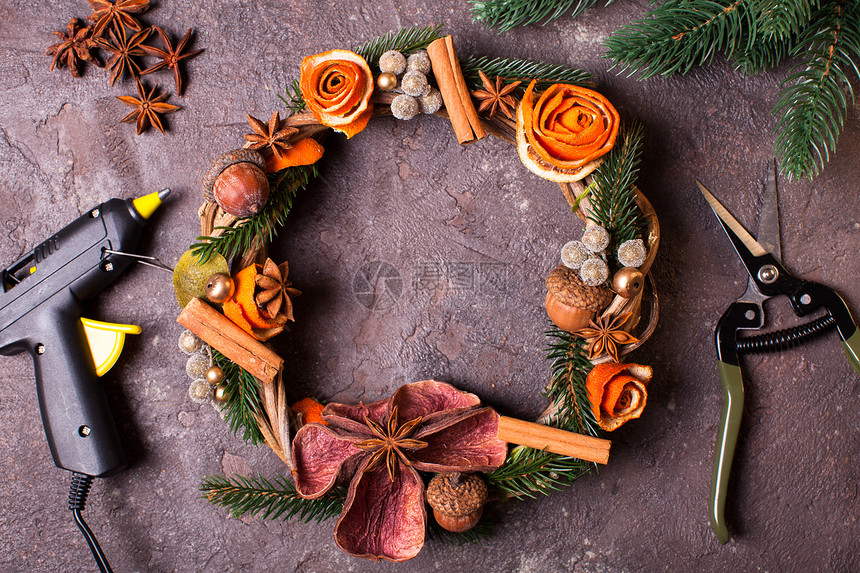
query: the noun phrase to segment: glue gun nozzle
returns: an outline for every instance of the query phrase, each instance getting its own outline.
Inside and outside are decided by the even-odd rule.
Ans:
[[[170,193],[170,188],[166,188],[159,191],[137,198],[132,201],[134,208],[140,215],[144,219],[149,219],[162,202]]]

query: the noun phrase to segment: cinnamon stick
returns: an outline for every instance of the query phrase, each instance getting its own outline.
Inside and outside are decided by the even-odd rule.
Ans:
[[[212,347],[264,383],[271,384],[283,366],[283,359],[275,353],[209,305],[198,298],[194,298],[188,304],[176,320],[182,325]]]
[[[426,48],[431,61],[433,72],[456,136],[459,143],[464,144],[485,137],[485,133],[482,127],[463,76],[458,60],[454,51],[452,37],[448,36],[434,41]]]
[[[611,442],[607,440],[579,434],[544,425],[503,416],[500,416],[497,434],[498,438],[509,443],[512,443],[605,465],[608,461]]]
[[[460,63],[455,50],[452,36],[449,35],[444,38],[454,75],[457,91],[474,135],[475,139],[484,139],[486,135],[473,102],[461,69]]]

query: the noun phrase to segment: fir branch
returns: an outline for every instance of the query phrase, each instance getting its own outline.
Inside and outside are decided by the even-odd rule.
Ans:
[[[471,12],[474,21],[482,23],[488,27],[497,29],[500,34],[518,26],[524,26],[540,22],[544,25],[560,17],[570,11],[570,17],[574,18],[595,4],[598,0],[472,0]],[[605,5],[609,5],[614,0],[607,0]]]
[[[319,522],[338,515],[342,510],[345,497],[340,491],[331,491],[319,498],[311,500],[301,497],[290,480],[280,474],[271,481],[261,476],[250,477],[235,475],[231,478],[216,476],[208,476],[203,478],[200,488],[204,498],[211,503],[227,508],[235,519],[247,514],[253,516],[259,515],[264,519],[298,519],[305,522],[315,521]]]
[[[599,427],[592,411],[585,386],[586,377],[592,366],[583,353],[584,340],[553,327],[547,334],[549,341],[546,357],[551,360],[551,380],[544,394],[558,410],[546,421],[548,425],[593,436],[598,436]],[[597,467],[594,463],[517,445],[511,452],[502,466],[488,476],[489,484],[516,498],[535,497],[539,493],[546,495],[571,483]]]
[[[819,0],[756,0],[754,7],[756,11],[756,26],[757,34],[764,40],[787,40],[791,37],[797,35],[809,22],[813,12],[819,5]]]
[[[507,82],[522,81],[527,83],[534,79],[538,80],[536,88],[540,92],[555,83],[565,83],[577,85],[583,87],[593,87],[596,83],[593,75],[585,71],[570,67],[520,59],[496,58],[470,55],[460,60],[461,68],[470,90],[482,89],[483,85],[478,72],[482,71],[490,78],[501,77]],[[521,96],[526,86],[522,84],[516,92]]]
[[[596,468],[596,464],[575,458],[568,457],[522,446],[518,446],[511,451],[504,465],[487,476],[489,484],[514,497],[521,499],[527,497],[536,498],[538,494],[548,495],[564,486],[568,485]]]
[[[589,218],[602,226],[609,232],[611,239],[608,251],[614,254],[617,246],[626,241],[641,236],[642,223],[641,212],[635,201],[635,180],[638,173],[644,139],[644,127],[638,122],[622,125],[615,145],[605,157],[603,163],[591,174],[595,188],[590,197],[591,211]]]
[[[551,404],[557,405],[557,412],[549,418],[546,423],[552,426],[597,437],[600,430],[599,425],[592,411],[585,384],[587,375],[593,366],[583,351],[584,343],[583,339],[553,326],[546,334],[549,342],[545,351],[550,362],[551,379],[544,394]]]
[[[745,32],[755,29],[755,19],[745,0],[668,0],[650,12],[647,19],[636,21],[618,30],[605,40],[606,55],[624,70],[630,69],[632,73],[641,72],[641,80],[657,75],[684,74],[696,65],[709,64],[720,49],[730,58],[739,49],[748,50],[754,36]]]
[[[773,35],[766,37],[761,34],[761,29],[757,29],[755,37],[745,42],[750,46],[747,50],[735,52],[730,59],[743,74],[756,74],[768,67],[775,66],[789,56],[797,37],[791,36],[784,38]]]
[[[773,111],[775,115],[780,115],[775,143],[776,154],[781,157],[782,171],[789,179],[816,176],[834,150],[843,126],[847,102],[841,86],[846,85],[853,104],[853,92],[847,76],[851,71],[857,78],[860,59],[860,5],[854,1],[833,1],[824,5],[815,13],[803,34],[793,55],[806,55],[808,60],[801,70],[790,75],[783,84],[783,92]]]
[[[449,531],[443,528],[432,518],[428,519],[427,531],[427,535],[429,539],[437,540],[446,545],[454,545],[461,546],[467,544],[479,544],[492,536],[495,523],[487,518],[485,512],[476,525],[472,528],[466,531],[458,533]]]
[[[378,60],[383,53],[390,50],[396,50],[406,55],[424,49],[433,41],[439,38],[442,26],[433,26],[404,28],[398,31],[392,31],[381,36],[372,38],[352,50],[363,57],[374,72],[378,72]]]
[[[265,442],[254,415],[262,415],[263,410],[259,392],[259,383],[255,377],[228,359],[221,353],[213,349],[213,359],[216,365],[222,369],[226,383],[228,399],[221,410],[226,410],[226,419],[235,436],[238,432],[243,427],[243,440],[255,445]]]
[[[239,256],[252,247],[257,237],[267,243],[272,241],[285,221],[292,207],[293,200],[299,190],[305,188],[311,180],[318,175],[316,164],[311,166],[291,167],[276,173],[267,174],[271,188],[268,201],[261,212],[247,219],[245,223],[236,227],[217,227],[224,232],[217,237],[207,236],[198,237],[198,242],[192,245],[191,249],[201,262],[205,262],[215,253],[220,253],[229,261],[235,256]]]
[[[298,114],[303,111],[306,105],[303,95],[301,91],[300,82],[298,79],[294,79],[291,83],[288,83],[285,89],[285,96],[279,95],[278,96],[290,112],[290,115]]]

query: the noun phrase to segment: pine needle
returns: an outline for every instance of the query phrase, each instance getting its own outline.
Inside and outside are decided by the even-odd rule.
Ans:
[[[640,237],[643,224],[640,210],[635,201],[635,182],[639,168],[644,140],[644,128],[641,123],[635,122],[631,124],[622,124],[615,145],[605,157],[603,162],[592,175],[592,180],[596,187],[590,198],[591,210],[590,218],[608,231],[612,240],[607,250],[611,253],[615,253],[618,246],[625,241]]]
[[[483,85],[478,72],[482,71],[490,78],[501,77],[508,83],[516,81],[521,81],[526,84],[533,79],[539,80],[536,87],[538,91],[544,90],[555,83],[564,83],[577,85],[583,87],[593,87],[596,83],[593,75],[585,71],[575,68],[520,59],[496,58],[470,55],[461,59],[461,68],[470,90],[482,89]],[[526,85],[521,85],[517,90],[518,96],[523,94]]]
[[[288,83],[285,89],[285,96],[277,95],[288,109],[291,115],[297,114],[303,111],[306,105],[303,95],[301,91],[300,82],[298,79],[294,79],[291,83]]]
[[[815,176],[829,159],[830,153],[834,152],[838,137],[842,130],[848,102],[842,89],[845,85],[852,104],[854,99],[848,75],[857,78],[860,59],[860,3],[833,1],[816,10],[793,55],[807,57],[807,63],[796,68],[783,84],[783,91],[773,111],[780,116],[774,148],[781,158],[782,171],[790,179]]]
[[[397,50],[407,56],[412,53],[426,48],[431,42],[439,38],[442,26],[432,26],[405,28],[398,31],[393,31],[369,40],[352,50],[365,59],[375,74],[378,72],[378,60],[383,53],[390,50]]]
[[[729,58],[738,50],[748,50],[753,37],[743,31],[755,28],[754,14],[748,9],[746,0],[668,0],[648,13],[648,18],[632,22],[616,31],[606,39],[607,56],[615,61],[615,66],[641,73],[641,80],[657,75],[686,74],[693,66],[710,64],[717,53],[722,50]]]
[[[515,27],[528,25],[540,22],[544,25],[568,13],[574,18],[595,4],[598,0],[471,0],[473,21],[484,23],[487,27],[496,29],[499,33],[503,33]],[[613,0],[607,0],[605,5],[609,5]]]
[[[345,497],[340,491],[331,491],[319,498],[312,500],[301,498],[290,479],[280,475],[270,480],[261,476],[249,477],[235,475],[231,478],[219,476],[208,476],[203,478],[200,488],[204,498],[211,503],[227,508],[235,519],[247,514],[273,520],[280,518],[284,520],[295,519],[306,522],[314,521],[319,522],[338,515],[342,510]]]
[[[259,393],[259,383],[255,377],[228,359],[219,352],[213,349],[213,359],[216,365],[222,369],[226,383],[228,399],[221,410],[226,410],[226,419],[235,436],[242,428],[244,441],[256,445],[265,441],[257,423],[255,416],[262,413],[262,405]]]
[[[268,174],[270,189],[268,201],[259,214],[249,218],[245,224],[237,227],[217,227],[224,232],[217,237],[203,236],[197,238],[198,242],[191,245],[191,251],[204,263],[215,253],[219,253],[229,261],[236,256],[240,256],[246,251],[252,248],[257,237],[269,244],[277,235],[278,230],[283,226],[292,207],[293,200],[299,190],[304,189],[318,173],[316,165],[311,166],[291,167],[276,173]]]
[[[592,412],[585,387],[585,379],[592,366],[583,353],[583,340],[568,333],[553,327],[547,334],[549,341],[546,357],[552,361],[551,369],[552,375],[545,395],[558,410],[546,423],[551,426],[594,436],[598,435],[599,427]],[[597,467],[595,463],[517,445],[511,452],[502,466],[487,476],[489,483],[498,489],[516,498],[535,497],[539,494],[546,495],[572,483]]]

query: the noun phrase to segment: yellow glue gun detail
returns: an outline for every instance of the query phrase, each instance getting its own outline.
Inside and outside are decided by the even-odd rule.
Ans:
[[[140,334],[142,330],[140,326],[103,322],[85,318],[81,318],[84,330],[96,369],[96,374],[100,377],[110,370],[119,358],[123,348],[126,334]]]

